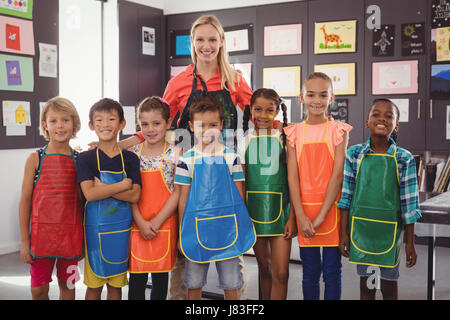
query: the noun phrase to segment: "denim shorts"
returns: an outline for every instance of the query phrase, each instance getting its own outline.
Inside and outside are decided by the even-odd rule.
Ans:
[[[219,287],[224,290],[232,290],[239,289],[242,285],[242,280],[239,265],[239,257],[215,262],[217,271],[219,278]],[[210,263],[198,263],[190,261],[186,259],[186,265],[184,281],[184,285],[189,289],[196,289],[204,287],[207,282],[207,275]]]
[[[379,275],[380,278],[384,280],[393,281],[397,281],[399,278],[399,265],[398,263],[396,267],[392,268],[381,267],[357,264],[356,268],[357,270],[357,274],[362,277],[369,277],[375,275]]]

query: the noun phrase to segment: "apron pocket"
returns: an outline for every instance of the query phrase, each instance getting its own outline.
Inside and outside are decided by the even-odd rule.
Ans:
[[[282,192],[257,191],[246,191],[247,207],[250,214],[251,220],[256,223],[267,224],[275,223],[281,217],[283,205],[282,202]]]
[[[394,246],[396,242],[396,238],[398,223],[364,218],[354,216],[352,218],[350,239],[353,245],[357,250],[367,254],[378,255],[382,255],[388,253]]]
[[[145,262],[150,263],[158,262],[166,258],[170,251],[171,229],[163,230],[159,230],[157,235],[150,240],[143,239],[138,229],[131,231],[131,255],[137,260],[141,262]]]
[[[100,251],[102,258],[106,263],[113,264],[121,264],[127,262],[129,255],[129,237],[130,229],[125,229],[127,230],[122,230],[109,232],[99,233],[99,239]]]
[[[199,244],[204,248],[208,250],[222,250],[230,247],[237,241],[238,234],[236,214],[230,214],[232,215],[227,215],[202,219],[196,218],[196,233]]]

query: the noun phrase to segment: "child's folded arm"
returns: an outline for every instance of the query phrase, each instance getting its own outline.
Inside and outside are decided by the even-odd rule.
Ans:
[[[86,180],[81,182],[80,185],[82,191],[87,201],[91,201],[102,200],[113,196],[121,192],[128,190],[132,188],[132,180],[127,178],[117,183],[111,184],[107,184],[101,183],[99,179],[95,178],[94,180]]]
[[[112,197],[118,200],[120,200],[132,203],[136,203],[139,201],[141,189],[141,186],[137,184],[133,184],[131,189],[130,190],[126,190],[112,195]]]

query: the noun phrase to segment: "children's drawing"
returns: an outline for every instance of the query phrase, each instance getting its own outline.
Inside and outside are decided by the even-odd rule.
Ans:
[[[450,27],[443,27],[445,28],[440,28],[436,29],[436,61],[450,61]]]
[[[315,35],[314,52],[315,54],[328,53],[355,52],[356,50],[356,20],[349,20],[347,21],[325,22],[319,22],[315,23]]]
[[[372,56],[394,56],[394,45],[395,25],[381,25],[380,29],[373,29],[373,45]]]

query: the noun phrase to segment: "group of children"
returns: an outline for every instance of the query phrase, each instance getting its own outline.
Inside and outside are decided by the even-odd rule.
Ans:
[[[77,262],[85,257],[84,282],[87,286],[86,299],[99,299],[105,284],[108,299],[120,299],[122,286],[129,285],[129,299],[144,299],[148,273],[152,276],[152,299],[165,299],[168,293],[170,272],[170,295],[200,300],[210,264],[215,261],[221,287],[227,300],[245,297],[244,265],[242,255],[253,248],[258,264],[262,297],[266,299],[287,299],[291,239],[298,235],[303,271],[302,287],[304,299],[319,299],[321,274],[325,283],[324,299],[341,299],[341,254],[356,264],[361,281],[361,299],[374,299],[376,289],[368,285],[372,265],[380,268],[382,294],[385,299],[397,299],[398,268],[404,228],[406,232],[406,267],[412,267],[416,261],[414,246],[414,224],[420,217],[414,159],[408,151],[397,146],[395,139],[399,118],[398,108],[388,99],[374,100],[365,123],[371,134],[367,142],[347,148],[350,125],[329,118],[326,111],[334,98],[331,79],[323,73],[312,73],[305,80],[300,97],[308,112],[307,120],[297,124],[288,124],[285,105],[274,89],[256,89],[244,114],[245,139],[238,139],[235,148],[223,145],[220,138],[224,120],[221,104],[212,96],[204,96],[192,102],[189,109],[189,127],[196,141],[194,147],[184,152],[169,142],[171,124],[169,104],[163,99],[155,96],[144,99],[137,109],[141,143],[126,150],[117,137],[125,122],[121,103],[105,98],[93,105],[89,114],[89,127],[98,135],[98,145],[93,149],[79,154],[70,148],[69,142],[81,127],[75,107],[66,99],[57,97],[48,101],[41,114],[41,128],[49,144],[31,155],[26,162],[19,212],[22,241],[20,253],[23,261],[30,264],[32,299],[48,299],[49,284],[55,262],[61,299],[75,299],[74,283],[78,280]],[[274,118],[283,111],[283,123],[274,129]],[[248,130],[250,119],[255,127]]]

